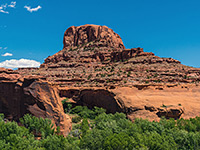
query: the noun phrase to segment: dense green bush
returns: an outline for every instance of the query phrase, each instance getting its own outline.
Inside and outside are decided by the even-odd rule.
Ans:
[[[74,121],[72,130],[67,137],[60,136],[54,130],[50,120],[39,118],[30,115],[26,115],[19,120],[23,126],[18,126],[17,122],[4,122],[4,114],[0,114],[0,150],[22,150],[27,149],[36,150],[81,150],[127,150],[191,150],[196,150],[200,149],[200,117],[189,119],[180,119],[178,120],[161,118],[160,122],[149,122],[148,120],[136,119],[133,123],[127,119],[125,114],[121,113],[110,114],[106,114],[104,109],[95,107],[95,108],[91,110],[84,106],[77,106],[68,112],[73,115]]]
[[[81,117],[79,116],[74,116],[76,117],[72,117],[72,122],[75,123],[79,123],[81,121]]]
[[[21,124],[29,130],[29,132],[32,132],[35,136],[39,136],[46,137],[50,135],[53,135],[54,134],[54,130],[53,125],[49,119],[38,118],[29,114],[27,114],[22,118],[20,118],[20,120]]]
[[[18,126],[19,125],[15,122],[9,122],[5,123],[2,119],[0,122],[0,148],[1,150],[4,149],[37,149],[37,148],[39,145],[39,141],[35,140],[33,134],[30,134],[29,130],[27,128]]]
[[[87,119],[85,118],[84,118],[81,124],[82,137],[83,136],[87,133],[87,132],[89,129],[89,124]]]
[[[63,108],[65,112],[65,113],[69,113],[70,109],[71,111],[72,106],[71,101],[70,103],[68,99],[64,99],[63,101],[62,99]]]
[[[95,117],[103,113],[105,113],[105,109],[96,107],[93,108],[93,110],[88,109],[86,106],[77,106],[73,108],[72,108],[69,113],[72,114],[77,114],[81,117],[84,118],[95,119]]]

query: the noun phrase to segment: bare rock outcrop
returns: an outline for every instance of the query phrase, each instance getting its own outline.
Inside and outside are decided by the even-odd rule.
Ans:
[[[1,76],[0,85],[0,113],[4,113],[7,119],[12,120],[19,121],[19,118],[23,117],[24,114],[28,113],[33,115],[37,117],[48,118],[52,120],[52,122],[55,126],[59,126],[63,135],[67,135],[71,128],[71,119],[64,114],[63,107],[58,94],[57,88],[53,86],[48,82],[44,80],[39,76],[23,76],[11,70],[3,69],[5,68],[0,68],[0,78]]]
[[[99,46],[103,46],[114,48],[125,48],[123,44],[122,40],[118,34],[116,33],[111,29],[105,26],[95,25],[84,25],[82,26],[77,26],[79,27],[72,26],[65,31],[64,36],[63,45],[64,43],[64,48],[69,48],[82,45],[92,41],[95,42],[99,41]]]
[[[178,119],[181,118],[193,118],[200,115],[200,104],[198,103],[200,95],[200,87],[193,85],[191,85],[186,88],[182,88],[182,86],[175,86],[173,87],[169,85],[167,86],[163,86],[161,91],[160,86],[156,86],[150,86],[142,89],[135,87],[129,88],[131,87],[117,87],[114,89],[90,88],[72,88],[74,87],[68,88],[59,88],[60,93],[60,97],[67,98],[75,105],[82,105],[87,106],[91,108],[95,106],[104,108],[110,113],[121,112],[125,113],[129,119],[133,121],[137,118],[147,119],[151,121],[159,121],[161,117]]]
[[[116,50],[125,49],[125,45],[124,47],[121,37],[111,29],[105,26],[95,25],[84,25],[82,26],[77,26],[79,27],[72,26],[67,29],[64,34],[63,45],[64,45],[63,50],[60,51],[52,56],[49,56],[46,60],[45,58],[45,63],[40,66],[43,67],[47,64],[52,63],[56,63],[62,61],[62,60],[67,61],[72,60],[73,58],[76,54],[76,52],[80,50],[84,57],[85,54],[83,53],[87,52],[92,51],[96,51],[96,55],[98,55],[100,59],[101,59],[101,52],[98,54],[99,50],[97,49],[101,48],[105,49],[111,51]],[[90,52],[90,58],[95,57],[93,52],[92,53]],[[78,58],[75,59],[78,60]]]

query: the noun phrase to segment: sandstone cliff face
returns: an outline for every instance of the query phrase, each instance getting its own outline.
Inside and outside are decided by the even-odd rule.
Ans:
[[[47,118],[51,119],[53,124],[56,126],[60,126],[62,135],[67,135],[71,128],[71,119],[64,114],[63,107],[59,97],[57,89],[46,81],[41,79],[41,77],[37,76],[29,76],[23,77],[15,72],[14,71],[1,68],[0,71],[0,113],[4,113],[7,119],[12,120],[18,121],[24,114],[29,113],[37,117]]]
[[[73,26],[67,29],[64,34],[64,41],[63,39],[64,48],[69,48],[82,45],[91,42],[99,42],[99,46],[104,46],[114,48],[125,48],[123,44],[122,40],[118,34],[116,33],[111,29],[105,26],[95,25],[82,25],[84,26],[79,26],[77,27]]]
[[[169,85],[155,85],[143,86],[143,89],[140,85],[133,87],[119,87],[112,89],[107,90],[98,88],[65,88],[63,87],[59,89],[61,97],[66,97],[70,99],[74,104],[79,105],[84,105],[90,108],[96,106],[104,108],[110,113],[121,112],[125,113],[129,119],[133,121],[137,118],[147,119],[151,121],[159,121],[161,117],[166,117],[167,119],[172,118],[176,119],[183,118],[193,118],[200,115],[200,105],[199,101],[200,93],[200,87],[195,85],[188,85],[186,84],[181,86],[179,85],[173,85],[167,84]]]
[[[67,29],[64,34],[63,45],[64,43],[64,49],[52,56],[50,56],[46,59],[44,64],[53,63],[57,63],[63,60],[68,61],[73,60],[73,56],[77,61],[79,57],[76,57],[76,51],[80,49],[80,57],[82,54],[84,58],[85,52],[87,52],[91,50],[96,52],[95,53],[93,51],[89,57],[97,57],[92,55],[96,54],[99,59],[104,51],[104,50],[108,51],[113,51],[114,49],[118,51],[120,49],[125,49],[122,40],[118,34],[116,33],[111,29],[105,26],[93,25],[82,25],[84,26],[79,26],[77,27],[73,26]],[[102,54],[100,51],[98,55],[97,52],[100,47],[103,49]],[[45,65],[41,65],[42,68]]]

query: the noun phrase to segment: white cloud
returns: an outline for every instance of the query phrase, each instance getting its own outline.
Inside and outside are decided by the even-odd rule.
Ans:
[[[3,13],[9,14],[9,12],[4,10],[7,8],[7,4],[4,4],[0,6],[0,12]]]
[[[1,50],[3,48],[1,47],[0,47]]]
[[[28,9],[26,10],[32,13],[33,11],[37,11],[42,8],[40,5],[35,8],[31,8],[30,6],[24,6],[24,8]]]
[[[0,55],[2,56],[13,56],[13,54],[9,53],[5,53],[5,54]]]
[[[0,6],[0,9],[5,9],[7,6],[7,4],[4,4]]]
[[[3,11],[5,10],[0,9],[0,12],[8,14],[10,13],[7,11]]]
[[[12,69],[17,68],[21,68],[34,67],[38,67],[40,66],[40,62],[34,61],[36,60],[22,59],[17,60],[15,59],[10,59],[12,60],[8,60],[1,62],[0,63],[0,67],[8,68]]]
[[[4,50],[5,50],[9,47],[5,47]]]
[[[15,8],[16,4],[17,3],[13,1],[9,4],[11,5],[8,5],[8,7]]]
[[[0,12],[3,13],[9,14],[9,12],[5,10],[9,7],[11,8],[15,8],[16,4],[16,3],[17,2],[13,1],[8,5],[9,4],[4,4],[0,6]]]

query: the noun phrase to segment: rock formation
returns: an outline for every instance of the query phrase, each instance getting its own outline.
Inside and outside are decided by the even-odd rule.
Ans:
[[[43,77],[37,76],[22,76],[16,72],[9,69],[0,68],[0,113],[4,113],[5,117],[10,120],[19,121],[19,118],[23,117],[24,114],[28,113],[33,115],[37,117],[48,118],[52,120],[52,122],[55,126],[59,126],[63,135],[67,135],[71,128],[71,119],[65,113],[64,115],[63,107],[58,94],[57,88],[53,86],[46,81],[45,81]]]
[[[63,40],[64,48],[57,53],[45,59],[45,61],[39,68],[19,69],[16,71],[23,75],[39,75],[45,78],[53,84],[58,86],[60,96],[69,98],[78,105],[86,105],[90,107],[96,106],[103,107],[109,112],[125,112],[132,121],[137,117],[147,118],[151,120],[159,120],[160,117],[164,116],[167,118],[194,117],[200,114],[198,100],[200,96],[199,84],[200,78],[200,68],[195,68],[183,65],[179,61],[172,58],[163,58],[156,56],[151,52],[144,52],[143,48],[136,48],[126,49],[119,35],[117,34],[111,29],[105,26],[91,25],[85,25],[77,27],[73,26],[65,31]]]
[[[102,47],[102,46],[114,48],[120,48],[124,49],[125,48],[123,44],[122,40],[118,34],[116,33],[111,29],[105,26],[93,25],[83,25],[85,26],[81,26],[77,27],[73,26],[67,29],[64,34],[64,41],[63,39],[64,48],[69,48],[77,46],[82,46],[80,45],[86,44],[90,42],[98,43],[99,44],[95,46],[99,46]]]
[[[77,105],[84,105],[90,108],[94,106],[105,108],[109,113],[122,112],[126,114],[129,119],[133,120],[137,118],[140,118],[158,121],[159,121],[161,117],[172,118],[176,119],[181,118],[190,118],[195,117],[200,114],[200,105],[199,100],[200,94],[200,90],[199,86],[187,84],[181,85],[163,84],[158,85],[153,85],[141,86],[141,85],[133,87],[117,87],[114,89],[92,88],[84,87],[80,88],[76,87],[63,87],[59,88],[61,98],[62,97],[68,98],[71,102]]]

